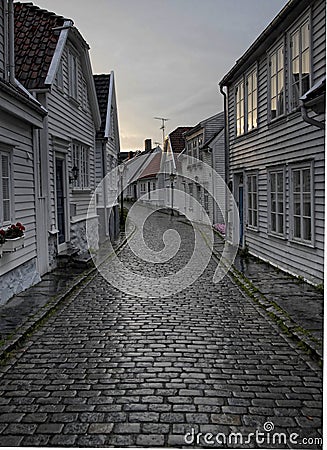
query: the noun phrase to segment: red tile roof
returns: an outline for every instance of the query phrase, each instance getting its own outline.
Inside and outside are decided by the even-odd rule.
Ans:
[[[55,51],[59,36],[60,31],[54,31],[53,28],[62,26],[67,19],[54,13],[39,8],[31,3],[22,3],[18,2],[14,4],[15,30],[15,63],[16,77],[27,89],[35,89],[44,87],[45,80]]]
[[[155,155],[138,178],[138,179],[151,178],[156,176],[160,170],[161,160],[162,155],[161,152],[156,154]]]
[[[169,134],[170,142],[171,140],[172,151],[175,153],[181,153],[183,150],[185,146],[185,141],[183,135],[183,133],[188,131],[189,130],[193,128],[191,127],[179,127]],[[167,151],[167,140],[165,143],[165,151]]]

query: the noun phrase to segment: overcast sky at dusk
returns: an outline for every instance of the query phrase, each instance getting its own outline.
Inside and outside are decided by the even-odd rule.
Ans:
[[[192,126],[222,110],[223,104],[221,95],[218,91],[217,83],[228,71],[285,4],[288,0],[84,0],[34,0],[36,5],[72,19],[91,48],[91,56],[94,73],[107,73],[114,69],[115,74],[120,126],[121,150],[142,149],[146,138],[162,142],[162,134],[159,121],[153,119],[154,115],[171,119],[166,124],[166,134],[179,126]]]

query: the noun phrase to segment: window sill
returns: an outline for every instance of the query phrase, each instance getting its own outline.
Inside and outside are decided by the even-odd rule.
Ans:
[[[246,225],[246,230],[256,232],[256,233],[259,232],[259,228],[257,227],[252,226],[250,225]]]
[[[284,114],[280,116],[271,120],[268,124],[268,129],[273,129],[287,122],[287,116]]]
[[[269,231],[267,234],[269,238],[270,237],[275,238],[282,241],[287,241],[287,239],[285,235],[279,234]]]
[[[87,194],[92,192],[92,189],[90,188],[84,188],[86,189],[80,188],[73,188],[72,191],[73,194]]]
[[[292,244],[297,244],[301,246],[314,249],[315,248],[316,248],[314,244],[311,242],[301,241],[294,238],[290,238],[289,242]]]
[[[68,98],[71,104],[72,103],[75,107],[79,107],[80,105],[79,101],[73,97],[69,95]]]
[[[259,131],[259,130],[258,126],[250,131],[246,132],[241,135],[237,136],[235,136],[234,140],[237,142],[241,142],[241,141],[246,139],[252,136],[252,135],[256,135]]]

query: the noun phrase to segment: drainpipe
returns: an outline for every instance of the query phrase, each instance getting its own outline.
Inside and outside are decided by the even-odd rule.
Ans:
[[[8,0],[8,36],[9,64],[9,79],[12,84],[15,84],[15,72],[14,51],[14,17],[13,0]]]
[[[325,124],[322,122],[316,120],[308,116],[308,112],[303,101],[300,102],[301,106],[301,112],[303,120],[308,123],[321,129],[325,129]]]
[[[106,177],[107,173],[106,166],[107,166],[106,141],[102,141],[102,170],[103,182],[102,186],[103,192],[104,212],[104,222],[105,228],[104,233],[105,231],[105,236],[109,236],[109,223],[107,223],[107,218],[108,220],[107,213],[107,181],[108,181]]]

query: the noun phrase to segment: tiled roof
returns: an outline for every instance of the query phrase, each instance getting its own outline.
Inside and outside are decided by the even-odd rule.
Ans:
[[[179,127],[169,134],[169,136],[172,148],[171,150],[175,153],[181,153],[183,150],[185,146],[185,139],[184,141],[183,133],[187,132],[189,130],[193,128],[191,127]],[[165,152],[167,149],[167,145],[165,142]]]
[[[102,74],[98,75],[93,75],[94,79],[97,97],[100,111],[101,119],[101,126],[100,130],[102,133],[105,131],[106,123],[107,112],[108,102],[109,91],[110,79],[110,74]]]
[[[155,177],[160,170],[161,159],[162,155],[161,152],[156,154],[155,155],[151,160],[139,177],[138,179],[141,179]]]
[[[54,31],[53,28],[62,26],[67,19],[54,13],[39,8],[31,3],[22,3],[18,2],[14,4],[15,30],[15,60],[16,78],[28,89],[34,89],[44,87],[45,80],[55,51],[59,36],[60,31]]]

